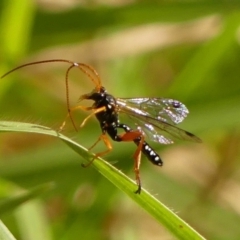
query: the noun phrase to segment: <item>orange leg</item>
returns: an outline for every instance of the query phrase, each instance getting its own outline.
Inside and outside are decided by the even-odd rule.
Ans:
[[[136,180],[137,186],[138,184],[138,188],[135,192],[135,193],[140,194],[141,190],[141,186],[140,173],[141,155],[142,152],[141,152],[144,140],[144,136],[142,135],[141,134],[141,139],[137,148],[134,154],[134,169]]]
[[[66,120],[70,117],[74,126],[77,132],[77,127],[76,127],[74,122],[71,116],[71,112],[75,111],[79,109],[81,110],[88,111],[93,110],[93,112],[88,116],[84,119],[80,126],[80,128],[84,126],[87,120],[93,116],[97,113],[107,110],[105,109],[107,108],[103,107],[95,109],[93,107],[89,107],[78,105],[80,106],[76,106],[70,109],[66,117],[65,118],[65,119],[59,129],[59,131],[62,131],[65,126],[66,122]]]
[[[135,192],[136,193],[140,194],[141,190],[140,170],[141,158],[141,152],[144,141],[144,135],[139,131],[131,131],[124,133],[121,137],[122,141],[133,141],[137,139],[138,138],[140,138],[140,140],[137,148],[134,154],[134,169],[136,181],[138,188]]]
[[[89,119],[96,114],[103,111],[106,111],[106,107],[103,106],[103,107],[92,110],[94,111],[86,117],[83,121],[80,126],[80,128],[84,126],[88,119]]]
[[[77,131],[77,127],[76,127],[74,122],[71,116],[71,112],[75,111],[79,109],[81,110],[88,111],[94,109],[91,107],[87,107],[79,105],[80,106],[76,106],[70,109],[69,110],[67,115],[64,120],[59,129],[59,131],[62,131],[66,124],[67,119],[70,117],[76,131]]]
[[[86,164],[82,164],[83,167],[87,167],[90,166],[95,159],[104,155],[108,153],[112,150],[112,146],[111,143],[108,138],[106,134],[104,132],[98,139],[88,150],[90,150],[97,145],[98,142],[102,140],[107,148],[108,149],[102,152],[96,153],[94,158],[88,163]]]

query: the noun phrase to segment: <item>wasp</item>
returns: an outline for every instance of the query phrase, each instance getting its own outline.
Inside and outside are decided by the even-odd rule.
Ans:
[[[14,68],[3,75],[2,78],[19,69],[32,65],[55,62],[61,62],[70,64],[66,72],[65,79],[66,89],[67,115],[59,130],[63,130],[67,118],[70,118],[73,125],[76,130],[78,130],[73,120],[72,112],[78,110],[83,110],[92,112],[82,121],[80,127],[83,127],[91,117],[95,116],[99,123],[101,130],[101,134],[95,143],[88,149],[90,150],[98,144],[102,140],[106,147],[106,150],[95,154],[95,156],[86,166],[90,164],[98,157],[102,157],[113,149],[109,137],[114,141],[121,142],[132,142],[137,146],[133,156],[134,160],[134,169],[137,187],[135,193],[140,194],[141,192],[140,166],[142,153],[155,165],[162,166],[163,162],[159,154],[144,140],[147,138],[161,144],[173,144],[172,137],[195,142],[201,142],[200,138],[189,132],[179,128],[175,125],[183,121],[189,112],[186,106],[182,103],[176,100],[165,98],[148,98],[144,97],[134,98],[117,98],[107,92],[107,90],[102,85],[100,77],[96,70],[92,67],[84,63],[80,63],[62,59],[52,59],[27,63]],[[72,68],[78,68],[92,81],[95,87],[91,92],[80,96],[79,101],[86,100],[92,100],[93,104],[88,107],[80,105],[73,107],[70,106],[69,95],[69,73]],[[121,113],[129,116],[137,126],[135,129],[126,124],[121,122],[119,117]],[[120,135],[119,130],[123,131]]]

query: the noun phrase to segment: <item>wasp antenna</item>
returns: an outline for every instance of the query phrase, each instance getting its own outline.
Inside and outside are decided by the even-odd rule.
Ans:
[[[70,104],[69,97],[69,91],[68,78],[70,70],[74,67],[78,66],[80,64],[76,63],[72,63],[74,64],[72,65],[67,69],[66,74],[65,81],[66,93],[67,109],[69,117],[73,125],[73,126],[77,132],[77,128],[75,124],[75,123],[71,114]]]
[[[89,65],[82,63],[73,63],[74,66],[79,68],[82,72],[88,76],[96,86],[97,90],[100,90],[101,86],[102,86],[101,81],[101,80],[98,73],[94,68]]]
[[[101,87],[101,80],[98,73],[97,72],[94,68],[88,65],[83,63],[79,63],[64,59],[51,59],[47,60],[44,60],[31,62],[29,63],[23,64],[12,69],[1,76],[1,79],[5,77],[15,71],[22,68],[33,65],[48,63],[58,62],[62,62],[67,63],[72,65],[67,69],[65,80],[66,90],[66,97],[68,113],[72,123],[75,129],[77,130],[77,128],[74,122],[73,118],[71,114],[70,104],[69,97],[69,91],[68,78],[70,70],[74,67],[75,67],[79,68],[82,72],[88,76],[91,81],[95,84],[97,90],[99,91]]]
[[[83,63],[79,63],[64,59],[52,59],[48,60],[45,60],[32,62],[21,65],[14,68],[7,72],[3,75],[2,74],[1,78],[7,77],[6,76],[15,71],[22,68],[33,65],[41,64],[46,63],[59,62],[63,62],[72,64],[72,66],[77,67],[91,79],[96,86],[97,89],[100,89],[101,85],[101,80],[98,73],[97,72],[94,68],[89,65]],[[89,70],[95,77],[95,78],[87,71]],[[71,69],[70,67],[69,71]]]
[[[69,60],[61,59],[51,59],[49,60],[45,60],[32,62],[21,65],[14,68],[7,72],[3,75],[2,74],[1,78],[7,77],[6,76],[15,71],[22,68],[33,65],[41,64],[45,63],[58,62],[64,62],[72,64],[73,64],[75,63]]]

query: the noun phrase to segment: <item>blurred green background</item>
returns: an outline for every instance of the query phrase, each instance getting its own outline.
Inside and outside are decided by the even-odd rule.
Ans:
[[[63,58],[92,65],[99,72],[104,86],[116,97],[164,97],[176,99],[187,105],[190,114],[180,127],[194,133],[202,139],[203,143],[199,144],[177,141],[174,145],[166,146],[152,144],[164,161],[164,168],[155,167],[143,157],[141,171],[143,186],[208,239],[240,239],[240,173],[239,169],[240,151],[240,13],[240,1],[203,0],[193,1],[139,1],[135,0],[115,1],[68,1],[26,0],[22,1],[6,0],[0,2],[0,75],[20,64],[32,61],[56,58]],[[174,239],[171,235],[142,210],[91,167],[84,169],[80,166],[78,155],[57,139],[35,134],[5,134],[0,135],[0,193],[2,199],[25,189],[29,189],[47,182],[53,182],[56,188],[36,200],[30,201],[14,211],[3,214],[2,220],[17,239],[58,239],[62,240],[83,239]],[[67,64],[61,63],[53,63],[23,68],[1,80],[0,89],[0,112],[1,120],[19,121],[37,123],[58,129],[66,115],[66,102],[64,81]],[[134,179],[132,155],[135,149],[134,143],[113,143],[114,150],[104,158]],[[69,121],[63,133],[89,148],[101,133],[98,123],[92,118],[77,134]],[[92,90],[93,86],[90,80],[75,68],[70,75],[70,100],[72,105],[76,105],[79,96]],[[74,115],[76,123],[80,124],[86,113],[78,111]],[[105,148],[100,144],[94,151]]]

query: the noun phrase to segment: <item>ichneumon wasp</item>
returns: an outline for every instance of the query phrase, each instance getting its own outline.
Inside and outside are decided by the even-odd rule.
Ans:
[[[95,143],[88,149],[91,150],[99,141],[103,141],[107,149],[102,152],[96,153],[95,156],[88,165],[96,158],[105,155],[113,149],[107,133],[113,141],[122,142],[134,142],[137,146],[134,156],[134,170],[138,189],[134,192],[140,194],[141,190],[140,170],[141,152],[155,165],[162,166],[163,162],[158,154],[150,146],[145,140],[146,135],[152,140],[161,144],[169,144],[173,143],[170,137],[196,142],[201,142],[200,139],[191,133],[174,126],[183,121],[189,112],[185,105],[176,100],[164,98],[116,98],[112,95],[108,93],[102,85],[100,77],[94,68],[87,64],[74,62],[63,59],[52,59],[47,60],[32,62],[21,65],[4,74],[1,79],[14,71],[27,66],[45,63],[58,62],[63,62],[71,65],[67,70],[65,75],[66,93],[67,109],[68,113],[60,128],[61,131],[64,127],[67,119],[69,117],[75,129],[77,129],[72,117],[71,113],[79,109],[92,112],[83,120],[80,127],[84,126],[88,119],[95,116],[99,122],[102,133]],[[90,93],[80,96],[79,101],[86,100],[93,100],[93,105],[88,107],[78,105],[74,107],[70,107],[69,96],[69,84],[68,82],[70,70],[75,67],[79,68],[94,84],[95,88]],[[138,127],[134,129],[127,125],[120,122],[119,117],[120,113],[126,113]],[[119,129],[123,130],[124,134],[118,134]]]

